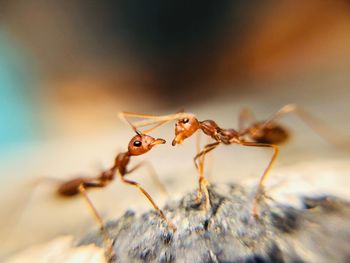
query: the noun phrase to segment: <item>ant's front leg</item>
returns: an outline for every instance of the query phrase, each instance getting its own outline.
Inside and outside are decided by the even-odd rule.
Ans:
[[[221,142],[215,142],[205,146],[203,150],[197,154],[194,158],[194,162],[196,167],[199,172],[199,188],[196,200],[197,203],[200,203],[202,199],[202,193],[203,191],[206,199],[205,208],[207,210],[208,210],[210,206],[210,202],[208,188],[207,190],[208,182],[204,175],[204,165],[205,155],[209,152],[216,148],[220,143]],[[198,164],[197,162],[198,159]]]

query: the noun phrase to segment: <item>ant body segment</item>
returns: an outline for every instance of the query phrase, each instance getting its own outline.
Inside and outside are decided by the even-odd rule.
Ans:
[[[257,217],[257,207],[258,201],[263,193],[266,179],[279,153],[279,145],[285,142],[289,137],[289,132],[277,122],[279,118],[288,113],[294,113],[299,117],[317,132],[321,134],[328,140],[335,144],[340,143],[334,140],[335,137],[330,135],[329,132],[322,123],[293,104],[287,104],[265,121],[256,121],[251,112],[246,109],[241,111],[239,118],[239,130],[222,128],[214,120],[209,120],[199,121],[194,114],[181,112],[174,114],[162,116],[157,116],[131,113],[125,112],[121,114],[123,116],[150,119],[133,123],[137,127],[142,127],[152,125],[156,125],[146,131],[149,132],[172,120],[176,120],[175,127],[175,136],[172,142],[172,145],[180,144],[199,130],[211,138],[214,142],[205,145],[203,149],[196,154],[194,158],[194,162],[196,167],[199,172],[199,188],[196,201],[201,203],[202,197],[203,192],[206,198],[205,207],[207,210],[210,205],[209,194],[207,188],[208,183],[204,175],[204,163],[205,155],[215,149],[218,145],[223,144],[227,145],[236,144],[251,147],[260,147],[269,148],[273,150],[272,156],[267,166],[259,179],[258,187],[254,197],[252,209],[252,215]],[[248,125],[245,124],[250,121]]]

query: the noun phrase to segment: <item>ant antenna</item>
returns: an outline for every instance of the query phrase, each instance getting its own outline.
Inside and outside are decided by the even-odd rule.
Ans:
[[[136,134],[141,136],[143,133],[137,129],[137,127],[130,122],[125,116],[123,113],[119,113],[118,116],[121,120],[125,122],[129,125],[130,125],[133,130],[134,130]]]
[[[127,118],[139,118],[144,120],[134,122],[133,125],[138,128],[148,126],[155,125],[148,129],[143,131],[144,134],[146,134],[173,120],[179,119],[181,118],[192,117],[195,115],[188,113],[182,111],[184,110],[181,110],[174,114],[165,115],[161,116],[142,114],[138,113],[126,112],[120,112],[119,114],[119,118],[125,122]],[[128,124],[131,125],[130,122],[127,121]]]

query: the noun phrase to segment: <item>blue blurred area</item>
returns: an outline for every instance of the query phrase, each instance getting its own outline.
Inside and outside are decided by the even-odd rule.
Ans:
[[[34,112],[35,88],[36,77],[35,70],[27,55],[7,32],[0,28],[0,154],[3,154],[15,147],[19,146],[23,143],[34,139],[37,135],[36,117]]]

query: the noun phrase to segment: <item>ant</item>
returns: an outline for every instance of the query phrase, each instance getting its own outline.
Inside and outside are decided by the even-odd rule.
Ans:
[[[156,139],[148,135],[137,130],[134,126],[130,124],[136,133],[136,134],[130,141],[128,145],[128,150],[125,152],[119,153],[115,158],[113,166],[107,170],[102,172],[99,176],[91,178],[83,177],[78,177],[65,182],[60,185],[58,189],[58,195],[66,197],[70,197],[82,194],[93,214],[104,236],[105,240],[108,244],[113,244],[107,234],[103,221],[101,217],[92,203],[86,192],[89,188],[100,188],[105,187],[112,182],[115,178],[116,173],[119,173],[122,182],[137,188],[142,192],[151,203],[154,208],[171,229],[175,232],[176,228],[175,225],[168,220],[161,209],[155,203],[148,192],[144,189],[143,189],[139,183],[126,179],[125,177],[146,163],[142,162],[129,169],[128,167],[131,157],[144,154],[151,150],[155,145],[167,143],[164,139],[158,138]]]
[[[204,148],[195,155],[194,160],[195,165],[199,173],[199,187],[196,202],[200,203],[202,199],[202,192],[205,196],[205,207],[207,211],[210,205],[209,194],[207,188],[208,182],[204,175],[204,163],[205,155],[215,149],[218,145],[223,144],[227,145],[236,144],[251,147],[260,147],[269,148],[273,150],[272,156],[259,180],[258,187],[253,200],[252,215],[257,217],[257,205],[260,198],[264,191],[264,187],[268,174],[277,158],[279,151],[279,145],[287,141],[289,137],[289,131],[277,122],[279,118],[288,113],[294,113],[301,119],[317,132],[321,134],[328,140],[338,145],[339,141],[335,141],[335,137],[330,135],[329,132],[322,123],[298,107],[294,104],[287,104],[265,121],[256,121],[252,113],[247,109],[242,110],[239,116],[239,130],[221,128],[215,121],[209,120],[199,121],[194,114],[181,112],[173,114],[161,116],[157,116],[125,112],[121,114],[124,116],[142,118],[152,120],[139,121],[132,124],[136,127],[141,127],[151,125],[156,125],[146,131],[149,132],[172,120],[176,120],[175,129],[175,137],[172,142],[172,145],[181,144],[186,139],[192,136],[196,131],[200,130],[215,141],[204,146]],[[246,126],[247,120],[251,120],[250,124]]]

